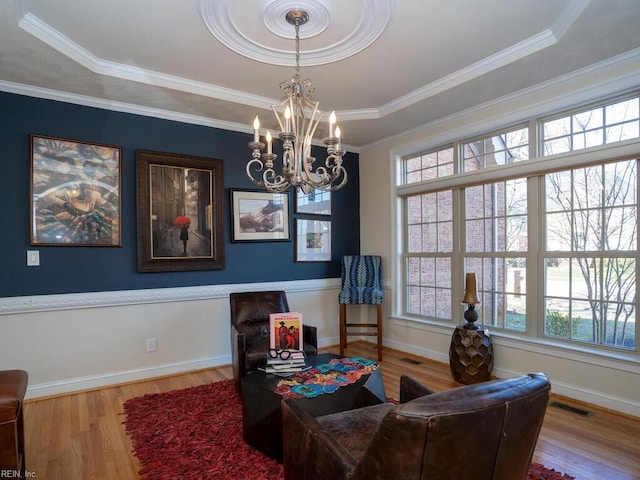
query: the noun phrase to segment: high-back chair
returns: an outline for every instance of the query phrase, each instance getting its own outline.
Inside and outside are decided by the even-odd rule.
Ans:
[[[377,347],[378,361],[382,360],[382,328],[383,300],[381,262],[381,257],[373,255],[347,255],[342,257],[342,287],[338,297],[340,306],[340,355],[344,357],[344,350],[347,346],[347,335],[377,336]],[[346,305],[360,305],[368,304],[377,306],[377,323],[363,323],[347,322]]]
[[[240,379],[249,372],[265,365],[270,344],[269,325],[269,314],[290,312],[285,291],[259,291],[254,292],[230,293],[231,335],[231,347],[234,378],[240,389]],[[303,340],[304,344],[301,348],[308,355],[317,355],[317,327],[305,324],[303,319]]]
[[[396,480],[472,479],[485,480],[522,480],[526,477],[546,410],[550,389],[548,378],[542,372],[509,379],[485,382],[434,393],[425,388],[421,397],[419,383],[407,377],[401,377],[401,401],[414,398],[399,405],[388,403],[313,418],[296,399],[284,399],[282,405],[285,480],[367,480],[371,479]]]

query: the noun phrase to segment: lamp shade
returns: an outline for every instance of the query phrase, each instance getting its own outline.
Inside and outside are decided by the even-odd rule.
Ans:
[[[466,276],[465,294],[462,303],[467,304],[479,304],[477,292],[476,277],[475,273],[467,273]]]

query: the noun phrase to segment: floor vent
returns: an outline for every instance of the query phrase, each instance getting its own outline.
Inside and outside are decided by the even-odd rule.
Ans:
[[[403,361],[403,362],[415,365],[417,365],[421,364],[421,362],[410,358],[405,357],[400,360]]]
[[[553,407],[568,411],[575,414],[579,415],[583,417],[588,417],[592,415],[592,412],[579,408],[568,405],[557,401],[552,401],[549,405]]]

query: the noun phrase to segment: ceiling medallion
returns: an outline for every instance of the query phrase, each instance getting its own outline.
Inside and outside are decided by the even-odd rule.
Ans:
[[[359,2],[346,2],[342,0],[261,0],[255,14],[262,27],[261,31],[252,30],[247,27],[246,5],[242,7],[242,15],[234,15],[230,0],[198,0],[198,10],[203,21],[214,37],[224,45],[237,53],[253,60],[274,65],[291,66],[290,52],[282,49],[277,39],[285,38],[292,39],[291,29],[286,20],[286,13],[291,10],[303,10],[308,13],[309,19],[303,33],[302,39],[315,37],[315,49],[303,51],[302,66],[312,66],[328,64],[348,58],[367,48],[384,32],[395,10],[395,0],[363,0]],[[331,21],[345,16],[353,20],[346,25]]]

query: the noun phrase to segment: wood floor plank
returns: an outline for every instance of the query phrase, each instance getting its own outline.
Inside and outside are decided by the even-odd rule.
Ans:
[[[232,367],[221,367],[91,391],[25,402],[25,434],[27,469],[41,479],[52,480],[137,480],[140,466],[137,458],[133,455],[131,440],[124,430],[123,406],[126,400],[147,394],[171,391],[233,378]],[[565,410],[552,407],[548,408],[533,459],[559,471],[569,473],[579,480],[640,480],[640,419],[619,414],[569,399],[553,397],[559,401],[591,411],[591,416],[584,418]],[[381,368],[387,396],[399,399],[399,378],[407,373],[436,391],[459,387],[452,379],[448,365],[403,352],[385,348]],[[375,346],[365,342],[349,343],[345,355],[376,358]],[[338,346],[322,349],[322,352],[338,353]]]

